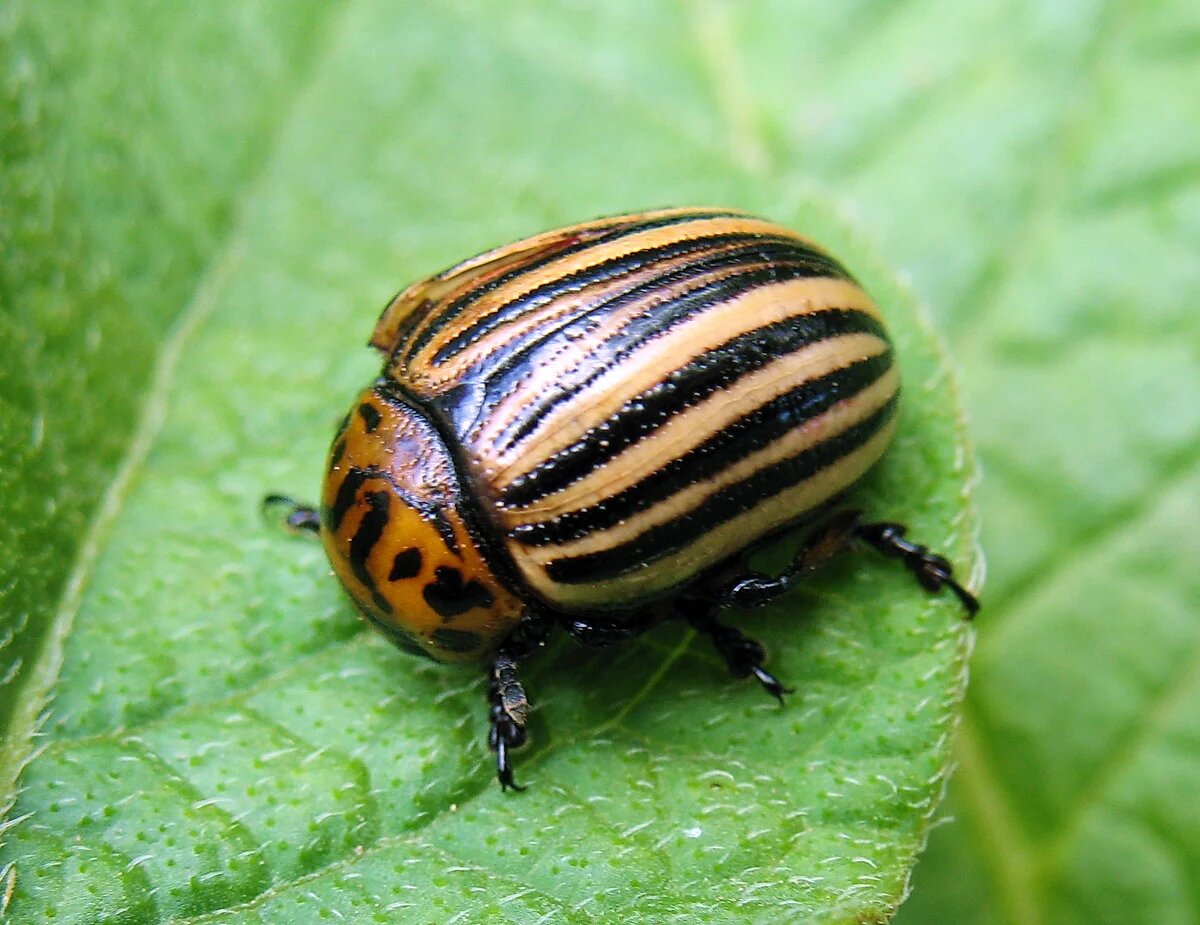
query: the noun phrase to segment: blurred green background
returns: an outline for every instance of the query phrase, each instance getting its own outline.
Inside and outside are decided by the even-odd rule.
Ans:
[[[579,204],[635,192],[642,165],[682,177],[673,192],[697,202],[722,198],[734,173],[769,202],[815,187],[838,204],[932,311],[956,361],[984,477],[977,492],[989,569],[969,692],[955,743],[958,771],[898,922],[1187,924],[1200,920],[1200,291],[1200,10],[1194,2],[904,2],[458,3],[405,5],[416,29],[372,43],[361,38],[387,7],[351,3],[89,4],[10,2],[0,9],[0,301],[0,433],[16,435],[1,448],[0,594],[6,614],[24,614],[3,637],[5,684],[26,684],[23,663],[51,672],[44,627],[78,561],[95,555],[83,542],[131,442],[159,353],[182,341],[172,324],[219,286],[238,250],[271,245],[236,235],[281,148],[304,139],[294,122],[307,108],[361,145],[425,146],[451,128],[461,140],[455,161],[407,181],[406,200],[455,213],[457,173],[504,177],[495,202],[518,228],[525,216],[590,211],[545,200],[537,149],[551,145],[579,158],[573,182]],[[559,84],[561,106],[530,113],[504,131],[439,120],[438,74],[480,62],[515,100],[535,92],[527,82]],[[356,102],[323,83],[323,64],[354,46],[364,49],[361,65],[385,87],[402,73],[413,108],[403,134],[355,119]],[[420,241],[381,241],[380,248],[459,253],[490,243],[448,223]],[[594,132],[560,133],[573,99],[595,108]],[[19,697],[0,700],[7,726]],[[315,180],[299,198],[328,195]],[[385,196],[361,187],[338,195]],[[453,88],[471,94],[470,72]]]

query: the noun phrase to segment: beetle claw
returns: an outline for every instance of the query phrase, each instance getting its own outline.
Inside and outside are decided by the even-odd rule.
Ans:
[[[497,778],[503,792],[510,789],[517,792],[522,792],[526,790],[526,786],[515,783],[512,769],[508,756],[508,749],[510,744],[503,734],[496,738],[495,748],[497,759]]]
[[[773,675],[758,665],[751,667],[751,672],[767,692],[778,700],[780,706],[785,705],[784,695],[795,693],[795,689],[784,685]]]
[[[707,615],[688,617],[693,627],[709,636],[715,649],[724,659],[731,674],[737,678],[754,677],[770,695],[784,705],[784,695],[794,693],[794,689],[786,686],[763,667],[767,654],[761,643],[747,636],[738,629],[718,623]]]

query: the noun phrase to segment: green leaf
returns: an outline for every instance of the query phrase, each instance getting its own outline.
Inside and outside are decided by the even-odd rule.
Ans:
[[[363,346],[378,306],[400,285],[487,245],[586,216],[671,203],[725,202],[765,213],[815,235],[847,260],[889,312],[908,387],[899,439],[857,498],[879,516],[902,519],[969,570],[974,553],[965,490],[970,471],[945,366],[911,302],[861,243],[788,172],[768,173],[758,129],[739,114],[739,63],[718,9],[607,12],[608,25],[577,16],[503,15],[354,3],[280,41],[273,71],[224,84],[229,71],[186,62],[251,58],[275,24],[266,8],[211,23],[160,23],[206,41],[158,54],[164,36],[131,15],[104,16],[133,66],[114,79],[88,30],[71,47],[32,9],[10,14],[9,43],[39,77],[13,103],[70,89],[118,120],[116,100],[148,93],[155,115],[114,134],[110,159],[143,158],[184,228],[190,211],[198,223],[177,266],[156,226],[167,205],[137,204],[141,176],[89,177],[86,164],[57,167],[45,150],[101,130],[51,119],[27,169],[90,191],[64,221],[123,259],[101,312],[146,317],[142,341],[111,334],[141,365],[98,347],[46,352],[21,380],[34,388],[81,360],[113,387],[56,440],[67,468],[81,464],[94,431],[114,429],[93,485],[69,502],[75,527],[45,543],[64,564],[28,606],[26,659],[14,671],[6,761],[21,771],[4,850],[8,911],[22,921],[152,921],[218,914],[233,921],[403,914],[406,920],[773,919],[780,911],[826,921],[884,920],[898,902],[942,788],[968,638],[954,599],[927,597],[895,564],[861,558],[835,567],[783,606],[744,622],[774,649],[776,670],[800,688],[786,710],[727,677],[718,659],[681,626],[666,626],[614,652],[583,653],[560,644],[526,678],[539,707],[519,766],[530,792],[504,795],[493,782],[479,672],[417,662],[361,629],[316,546],[291,539],[257,512],[264,491],[315,495],[331,426],[379,363]],[[12,282],[17,305],[40,284],[62,302],[65,326],[88,325],[73,282],[33,267]],[[218,134],[241,130],[261,139],[257,166],[230,172]],[[147,249],[167,266],[134,296],[119,286]],[[620,30],[621,62],[597,59],[589,33],[602,25]],[[33,453],[25,465],[46,498],[61,496]],[[207,190],[189,185],[190,175],[223,171]],[[95,69],[65,63],[71,49],[96,58]],[[544,59],[528,41],[534,33],[556,50]],[[33,315],[18,319],[29,338],[42,328]],[[128,228],[109,228],[111,202]],[[58,256],[70,268],[89,255]]]
[[[969,474],[938,356],[874,251],[909,275],[954,341],[985,472],[981,496],[991,575],[948,809],[958,821],[936,828],[901,921],[1191,923],[1200,909],[1197,762],[1200,440],[1199,122],[1200,32],[1190,3],[721,2],[571,5],[348,2],[342,5],[25,3],[0,10],[3,172],[0,343],[0,535],[4,626],[0,705],[9,778],[30,755],[9,820],[0,893],[14,919],[150,921],[233,910],[219,919],[559,920],[880,921],[898,901],[941,785],[964,638],[949,601],[924,599],[888,562],[842,562],[781,610],[745,621],[799,692],[783,712],[725,678],[708,652],[671,627],[606,657],[559,647],[531,674],[536,742],[519,758],[530,792],[504,798],[490,780],[477,678],[414,662],[358,629],[315,548],[275,533],[255,512],[264,490],[314,495],[327,433],[377,361],[361,346],[381,302],[402,284],[483,247],[591,214],[706,201],[743,206],[815,233],[863,275],[893,316],[907,381],[903,437],[861,496],[967,566],[973,557],[960,489]],[[819,182],[877,242],[866,247],[805,190]]]
[[[316,9],[305,15],[229,6],[222,18],[189,8],[166,12],[153,3],[75,4],[6,3],[0,11],[0,248],[0,505],[0,727],[14,730],[0,749],[0,790],[9,794],[47,683],[53,683],[84,575],[103,537],[87,525],[109,518],[120,508],[119,496],[100,513],[101,497],[130,451],[134,425],[151,392],[150,374],[166,333],[223,247],[235,206],[273,146],[281,107],[304,68],[322,21]]]

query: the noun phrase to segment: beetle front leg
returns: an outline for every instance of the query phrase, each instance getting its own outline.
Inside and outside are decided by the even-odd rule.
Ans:
[[[555,627],[555,614],[539,606],[527,606],[522,618],[493,657],[487,676],[487,692],[490,724],[488,738],[489,748],[496,753],[497,777],[503,790],[511,789],[522,792],[526,788],[515,784],[510,759],[510,751],[523,745],[527,740],[528,699],[518,675],[518,662],[544,646]]]
[[[320,513],[315,507],[303,504],[288,496],[275,494],[271,494],[263,498],[262,505],[264,514],[277,507],[286,509],[287,513],[284,522],[287,527],[298,532],[320,533]]]
[[[497,778],[503,790],[511,789],[522,792],[526,787],[515,784],[509,756],[510,749],[519,747],[527,741],[526,725],[529,705],[526,694],[517,674],[517,663],[511,656],[502,652],[494,658],[489,671],[487,693],[490,709],[490,728],[488,738],[489,748],[496,753]]]

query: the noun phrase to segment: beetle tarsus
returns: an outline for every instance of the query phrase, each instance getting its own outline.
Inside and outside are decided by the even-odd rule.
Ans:
[[[271,494],[263,498],[262,505],[264,514],[269,514],[272,509],[279,507],[287,508],[287,513],[283,524],[293,531],[302,532],[319,533],[320,527],[320,513],[315,507],[300,503],[287,495]]]
[[[754,665],[750,670],[764,689],[778,701],[781,706],[785,705],[784,695],[794,693],[796,689],[785,686],[775,676],[758,665]]]
[[[489,671],[487,693],[490,706],[490,726],[488,738],[488,746],[496,755],[497,778],[503,791],[510,789],[519,792],[527,788],[514,782],[509,750],[522,746],[527,740],[526,724],[529,704],[526,694],[517,674],[517,663],[508,653],[500,653],[495,658]]]
[[[496,716],[495,712],[499,707],[493,707],[492,725],[489,737],[489,745],[496,754],[497,777],[503,792],[511,789],[517,792],[523,792],[527,787],[514,782],[512,767],[509,758],[509,749],[517,747],[525,741],[525,732],[505,718]]]
[[[903,525],[892,522],[858,524],[854,530],[855,535],[885,555],[899,559],[913,573],[921,587],[934,594],[947,586],[962,604],[969,620],[979,609],[979,601],[954,578],[952,565],[943,557],[932,552],[926,547],[903,539],[907,531]]]
[[[761,643],[747,636],[738,629],[719,623],[707,615],[701,616],[689,616],[688,619],[692,626],[709,637],[714,647],[724,660],[731,674],[738,679],[753,675],[767,692],[783,704],[785,694],[794,693],[794,689],[786,686],[763,667],[767,654]]]

